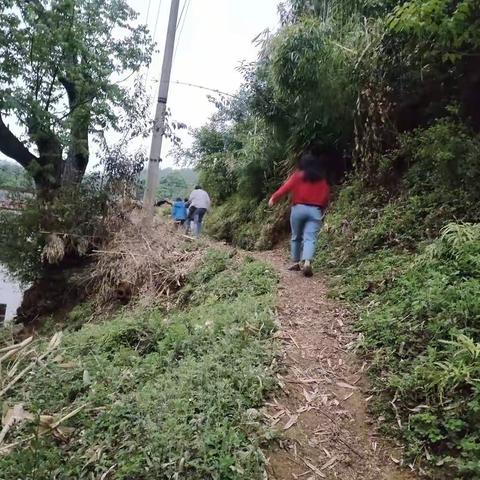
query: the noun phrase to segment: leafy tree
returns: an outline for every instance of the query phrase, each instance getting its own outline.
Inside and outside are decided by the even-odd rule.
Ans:
[[[405,0],[290,0],[288,2],[281,4],[280,9],[281,19],[283,24],[295,23],[299,21],[302,16],[316,16],[325,21],[329,21],[333,19],[335,22],[342,21],[347,21],[353,16],[357,14],[371,17],[380,16],[392,10],[395,6],[403,4]]]
[[[16,164],[4,160],[0,160],[0,189],[5,187],[14,188],[31,188],[32,186],[31,180],[26,173],[24,169],[20,166]]]
[[[188,193],[189,188],[186,181],[180,173],[174,171],[167,176],[161,179],[160,178],[159,187],[157,191],[157,197],[164,199],[174,199],[178,197],[184,198]]]
[[[134,26],[138,14],[128,6],[127,0],[0,0],[0,56],[3,60],[0,76],[0,151],[16,161],[30,172],[41,194],[50,194],[62,185],[77,184],[82,178],[89,160],[89,136],[111,127],[117,130],[121,128],[122,112],[135,110],[136,101],[129,101],[128,91],[117,78],[129,72],[134,72],[149,60],[153,48],[145,26]],[[16,133],[8,124],[21,126],[21,133]]]
[[[480,8],[477,0],[463,0],[459,1],[445,0],[411,0],[397,7],[390,18],[390,26],[395,32],[408,34],[416,44],[420,41],[423,52],[430,58],[437,55],[441,55],[442,60],[454,63],[466,56],[477,56],[480,45]]]

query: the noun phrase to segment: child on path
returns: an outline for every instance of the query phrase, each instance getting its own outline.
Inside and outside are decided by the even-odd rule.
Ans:
[[[320,230],[325,211],[329,203],[330,189],[325,174],[325,161],[324,154],[315,155],[309,151],[301,156],[298,168],[289,178],[272,196],[269,201],[269,206],[273,207],[284,195],[291,194],[292,198],[292,205],[290,221],[292,234],[291,239],[291,256],[294,264],[288,269],[294,271],[303,270],[304,276],[311,277],[313,272],[311,263],[314,257],[317,235]]]
[[[176,225],[183,225],[185,222],[187,218],[187,210],[186,206],[184,202],[181,198],[177,198],[173,204],[172,207],[172,218],[173,218]]]

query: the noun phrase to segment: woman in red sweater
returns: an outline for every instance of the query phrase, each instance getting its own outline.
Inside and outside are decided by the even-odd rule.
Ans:
[[[320,157],[308,152],[303,154],[299,163],[299,167],[279,189],[270,197],[269,206],[272,207],[284,196],[291,193],[292,205],[290,221],[292,233],[291,242],[291,253],[293,264],[289,269],[296,271],[303,270],[304,275],[310,277],[313,273],[311,264],[314,256],[317,237],[329,201],[330,189],[324,173],[324,163]]]

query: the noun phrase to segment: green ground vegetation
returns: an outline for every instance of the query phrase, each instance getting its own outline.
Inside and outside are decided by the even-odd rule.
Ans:
[[[434,478],[477,478],[480,474],[480,438],[476,426],[479,414],[480,390],[478,357],[480,352],[480,257],[479,198],[475,179],[479,178],[478,154],[480,147],[478,138],[453,122],[441,121],[427,129],[414,132],[402,139],[402,146],[396,154],[402,156],[408,153],[412,163],[396,196],[389,189],[366,188],[359,178],[352,178],[341,190],[328,216],[320,240],[316,266],[330,275],[333,294],[350,302],[360,318],[356,326],[362,337],[360,352],[371,360],[374,385],[379,394],[376,411],[389,419],[387,431],[405,440],[408,458]]]
[[[66,478],[85,479],[100,476],[112,467],[117,479],[263,479],[265,460],[259,447],[271,436],[262,424],[260,410],[267,394],[274,389],[273,303],[277,280],[269,266],[252,260],[240,260],[225,253],[211,250],[206,254],[202,263],[179,296],[179,309],[169,312],[158,309],[125,311],[106,322],[79,326],[82,315],[89,319],[88,308],[76,308],[74,329],[65,330],[61,345],[48,361],[35,367],[34,374],[16,385],[3,400],[4,407],[21,402],[26,410],[37,415],[53,415],[57,418],[82,406],[82,410],[64,424],[72,429],[66,442],[50,434],[38,435],[38,421],[25,422],[14,429],[7,438],[9,443],[32,434],[32,439],[0,459],[1,478],[7,480],[21,479]],[[41,351],[48,342],[47,338],[36,346]]]
[[[280,28],[257,38],[260,51],[258,61],[243,66],[244,83],[234,99],[218,99],[216,112],[207,124],[195,131],[193,147],[187,151],[214,200],[217,210],[206,219],[210,235],[250,248],[265,248],[278,241],[286,230],[286,205],[269,211],[264,204],[276,187],[283,182],[304,149],[328,148],[331,162],[326,165],[335,194],[320,241],[317,267],[331,275],[333,293],[351,302],[359,317],[357,326],[362,335],[362,353],[372,360],[375,386],[382,394],[378,406],[391,429],[405,440],[410,461],[434,478],[478,478],[480,474],[480,441],[477,434],[479,391],[477,359],[479,332],[478,230],[480,206],[480,147],[479,6],[475,0],[287,0],[280,8]]]

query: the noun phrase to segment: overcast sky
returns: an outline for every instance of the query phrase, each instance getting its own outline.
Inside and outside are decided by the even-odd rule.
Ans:
[[[241,83],[241,74],[236,70],[242,60],[253,61],[256,57],[256,48],[251,42],[257,35],[266,29],[274,30],[278,22],[277,7],[280,0],[190,0],[190,4],[181,33],[177,37],[177,48],[172,73],[172,80],[200,85],[233,94]],[[206,121],[213,111],[213,107],[207,99],[208,92],[198,89],[172,83],[168,103],[173,119],[185,123],[191,127],[198,127]],[[156,95],[161,69],[163,50],[170,6],[170,0],[128,0],[132,7],[140,13],[140,21],[146,21],[152,34],[154,33],[157,14],[160,4],[160,12],[155,39],[161,52],[154,55],[148,74],[148,86]],[[172,160],[167,157],[170,146],[167,141],[161,154],[164,161],[161,167],[172,166]],[[148,154],[150,142],[149,138],[144,144]],[[189,0],[181,0],[180,11],[183,7],[183,3]],[[150,2],[150,8],[147,20],[147,13]],[[154,113],[152,104],[152,119]]]

